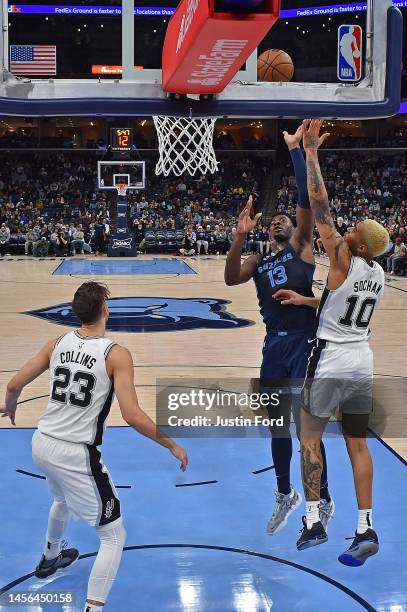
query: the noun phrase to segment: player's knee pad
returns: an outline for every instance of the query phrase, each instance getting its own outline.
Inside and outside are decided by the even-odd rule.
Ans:
[[[102,544],[106,544],[110,547],[114,547],[116,548],[123,549],[126,540],[127,534],[121,519],[109,525],[105,525],[97,528],[97,531]]]

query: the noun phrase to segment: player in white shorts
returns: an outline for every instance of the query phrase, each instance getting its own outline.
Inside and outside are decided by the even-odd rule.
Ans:
[[[5,404],[0,410],[15,425],[17,402],[23,388],[50,368],[50,396],[46,412],[40,419],[32,441],[33,460],[45,475],[54,500],[50,510],[44,552],[35,572],[36,577],[45,578],[76,561],[79,556],[78,549],[62,549],[62,539],[70,514],[86,521],[97,530],[101,545],[90,575],[85,612],[100,612],[113,585],[120,562],[126,535],[122,522],[119,499],[107,468],[103,465],[98,448],[102,443],[106,420],[115,393],[125,421],[139,432],[167,448],[181,463],[181,469],[185,471],[188,461],[186,451],[161,432],[139,406],[133,380],[134,368],[130,352],[104,336],[109,313],[106,301],[110,293],[106,286],[88,281],[75,292],[72,308],[83,326],[47,343],[36,356],[26,363],[7,385]]]
[[[310,356],[302,394],[301,427],[301,459],[303,486],[306,498],[306,515],[303,519],[303,528],[296,547],[301,550],[327,542],[327,534],[319,519],[319,489],[322,466],[320,441],[327,422],[339,407],[342,413],[342,429],[352,466],[359,511],[359,519],[354,539],[349,549],[339,556],[339,561],[350,566],[361,566],[368,557],[376,553],[379,547],[377,535],[372,527],[372,489],[373,467],[366,441],[369,418],[372,406],[373,358],[368,341],[370,334],[369,324],[375,308],[384,293],[384,271],[373,259],[385,252],[389,238],[387,230],[374,220],[361,221],[343,237],[336,231],[318,159],[318,144],[322,120],[304,121],[304,147],[306,151],[308,191],[318,230],[330,262],[327,284],[318,309],[317,343]]]

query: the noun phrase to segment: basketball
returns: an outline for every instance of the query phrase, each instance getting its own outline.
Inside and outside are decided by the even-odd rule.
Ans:
[[[294,72],[294,65],[292,59],[285,51],[276,49],[274,49],[265,51],[258,56],[257,67],[258,78],[260,81],[277,82],[286,82],[292,79]]]

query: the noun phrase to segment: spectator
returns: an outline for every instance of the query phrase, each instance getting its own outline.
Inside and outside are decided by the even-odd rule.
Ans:
[[[56,234],[55,249],[55,254],[58,256],[64,256],[68,255],[69,251],[69,234],[65,227],[62,224],[57,230]]]
[[[387,271],[392,275],[400,273],[401,268],[404,269],[404,265],[407,260],[407,248],[402,241],[401,237],[397,236],[395,243],[394,253],[388,258],[387,263]]]
[[[263,255],[268,255],[270,251],[270,247],[271,245],[269,232],[265,229],[267,228],[261,226],[259,229],[259,253]]]
[[[98,219],[93,227],[93,241],[94,245],[95,255],[99,255],[103,252],[105,248],[106,236],[106,231],[105,224],[102,220]]]
[[[34,245],[37,240],[37,237],[32,227],[29,227],[27,232],[26,234],[25,251],[25,255],[29,255],[29,251],[33,252]]]
[[[4,223],[2,223],[0,227],[0,254],[1,256],[8,255],[9,253],[10,234],[10,230],[8,226]]]
[[[343,237],[346,233],[348,228],[344,221],[343,217],[338,216],[336,221],[335,226],[338,233]]]
[[[216,254],[225,254],[228,250],[229,244],[227,238],[227,234],[225,228],[223,224],[215,225],[215,242]]]
[[[80,254],[84,254],[84,245],[85,243],[84,238],[84,234],[83,230],[82,225],[79,225],[78,228],[75,228],[71,236],[71,241],[70,245],[72,254],[75,255],[77,249],[79,250]]]
[[[200,224],[197,229],[196,235],[197,253],[199,256],[201,253],[201,248],[203,247],[205,255],[206,254],[208,254],[209,242],[208,238],[209,239],[208,233]]]
[[[45,257],[48,255],[49,251],[49,243],[45,235],[42,235],[35,243],[33,247],[33,255],[36,257]]]
[[[196,255],[195,254],[196,252],[194,246],[195,246],[195,242],[191,229],[188,229],[185,234],[184,238],[184,242],[182,247],[179,251],[181,255],[188,256]]]

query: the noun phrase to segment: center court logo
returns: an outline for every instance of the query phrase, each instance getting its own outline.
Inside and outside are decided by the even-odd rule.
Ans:
[[[136,297],[129,297],[125,298],[114,298],[107,301],[110,314],[106,327],[107,331],[118,331],[138,333],[175,331],[206,328],[231,329],[253,325],[252,321],[238,318],[226,311],[225,306],[230,302],[226,300],[191,298]],[[42,318],[57,324],[78,327],[79,322],[72,310],[70,302],[47,308],[27,312],[26,314]]]

